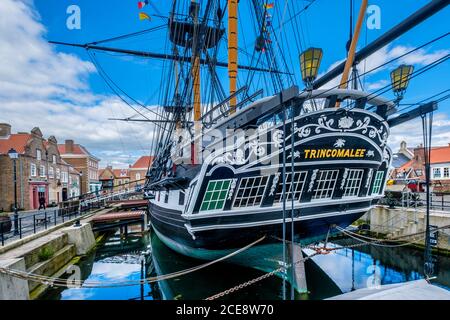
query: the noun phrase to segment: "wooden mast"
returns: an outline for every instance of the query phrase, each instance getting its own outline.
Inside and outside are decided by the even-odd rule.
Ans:
[[[228,0],[228,67],[229,81],[230,97],[236,92],[237,87],[236,83],[238,68],[238,4],[238,0]],[[237,99],[234,95],[230,100],[230,114],[233,114],[236,110]]]
[[[364,18],[368,3],[368,0],[362,0],[362,3],[359,12],[358,18],[355,29],[354,35],[353,35],[347,58],[342,76],[339,87],[341,89],[346,89],[347,85],[350,69],[353,65],[354,61],[356,46],[358,41],[361,28]],[[340,105],[339,101],[336,105],[337,109]]]
[[[196,0],[192,0],[191,5],[193,9],[194,19],[194,24],[193,45],[192,49],[193,55],[192,57],[193,61],[192,66],[193,88],[193,109],[194,131],[194,140],[191,145],[191,164],[198,164],[199,141],[195,140],[200,134],[201,130],[201,125],[200,121],[201,117],[201,111],[200,70],[200,60],[201,48],[198,48],[198,27],[199,23],[198,19],[199,13],[199,5]]]

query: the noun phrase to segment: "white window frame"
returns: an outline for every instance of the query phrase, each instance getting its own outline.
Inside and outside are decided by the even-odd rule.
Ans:
[[[438,179],[442,178],[442,171],[440,167],[434,167],[433,170],[433,179]],[[435,174],[438,172],[439,172],[439,175]]]
[[[36,158],[38,161],[42,160],[42,151],[40,149],[36,149]]]
[[[36,177],[37,175],[37,169],[35,164],[33,163],[31,163],[30,166],[30,176],[32,177]]]
[[[54,168],[51,166],[50,165],[48,172],[49,178],[55,179],[54,178]]]
[[[337,180],[339,174],[339,170],[330,169],[332,170],[326,169],[328,170],[318,170],[317,177],[315,181],[315,186],[314,193],[312,197],[311,201],[318,201],[326,199],[330,199],[333,197]]]
[[[240,179],[239,186],[236,190],[235,197],[233,201],[233,208],[243,208],[256,206],[260,206],[267,188],[269,176],[265,175],[250,177],[244,177]],[[250,190],[249,195],[245,195],[245,190]],[[243,189],[242,195],[239,195],[242,188]],[[257,194],[251,194],[255,190]],[[258,184],[254,184],[259,180]],[[237,204],[238,200],[240,202]],[[262,193],[259,192],[262,191]]]
[[[136,173],[136,177],[135,178],[136,180],[140,180],[141,178],[141,177],[140,173]]]
[[[57,160],[56,155],[53,154],[52,157],[52,162],[53,164],[57,164]]]
[[[40,167],[40,177],[46,177],[45,167],[46,166],[42,165]]]
[[[450,168],[448,167],[444,167],[443,170],[443,178],[446,179],[450,178]]]
[[[295,189],[292,193],[292,184],[293,185],[291,180],[292,172],[286,172],[286,188],[285,192],[286,198],[286,202],[292,201],[292,194],[295,196],[294,201],[301,201],[301,197],[305,184],[308,173],[308,171],[299,171],[294,173],[294,179]],[[274,196],[274,204],[281,204],[283,201],[283,194],[282,189],[283,183],[283,179],[281,176]]]
[[[61,179],[61,172],[59,168],[56,168],[56,179]]]
[[[384,172],[383,170],[377,170],[375,174],[375,179],[372,188],[371,194],[381,194],[383,190]]]
[[[361,184],[362,184],[362,180],[364,175],[364,170],[362,169],[349,169],[347,177],[345,184],[343,198],[355,198],[359,196]]]

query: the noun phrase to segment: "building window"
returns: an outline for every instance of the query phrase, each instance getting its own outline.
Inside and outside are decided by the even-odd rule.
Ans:
[[[286,184],[285,191],[286,201],[292,200],[292,196],[294,195],[294,200],[299,200],[301,196],[304,186],[307,172],[303,171],[301,172],[295,172],[294,177],[293,184],[292,181],[292,172],[286,173],[285,186]],[[274,203],[279,203],[283,201],[283,181],[281,177],[277,189],[274,199]]]
[[[417,177],[419,177],[423,175],[422,169],[416,169],[415,172]]]
[[[242,178],[240,182],[238,190],[234,202],[233,207],[237,208],[242,207],[247,207],[260,205],[267,185],[268,180],[268,176],[259,176],[257,177]]]
[[[316,187],[315,192],[312,199],[327,199],[332,198],[339,170],[320,170],[317,174]]]
[[[200,211],[223,209],[228,192],[231,183],[231,179],[227,180],[215,180],[209,181],[200,209]]]
[[[443,177],[445,178],[449,178],[450,176],[450,170],[449,170],[450,168],[446,167],[443,169]]]
[[[36,172],[36,165],[32,163],[30,165],[30,173],[31,177],[36,177],[37,173]]]
[[[40,177],[44,177],[46,176],[45,171],[45,166],[41,165],[40,168]]]
[[[179,193],[179,205],[184,205],[185,199],[185,192],[181,191]]]
[[[361,183],[364,171],[365,170],[359,169],[353,169],[349,170],[345,186],[343,197],[357,197],[359,193]]]
[[[54,176],[54,168],[50,166],[48,170],[49,179],[50,178],[52,178],[53,180]]]
[[[57,162],[56,155],[52,155],[52,160],[53,164],[56,164]]]
[[[377,171],[374,182],[372,190],[372,194],[379,194],[382,188],[381,187],[382,185],[384,172],[382,171]]]
[[[441,168],[433,168],[433,178],[441,178]]]
[[[141,178],[141,177],[140,173],[136,173],[136,180],[140,180]]]
[[[42,153],[40,149],[36,149],[36,158],[39,162],[42,158]]]
[[[61,177],[60,173],[60,169],[58,167],[56,170],[56,179],[60,179]]]

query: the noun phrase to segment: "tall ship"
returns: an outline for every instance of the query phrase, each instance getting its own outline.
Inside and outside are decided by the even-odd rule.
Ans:
[[[283,263],[281,244],[287,239],[303,246],[324,238],[337,227],[346,228],[376,205],[383,195],[392,159],[392,152],[388,145],[390,128],[435,110],[437,104],[429,104],[401,113],[397,107],[399,100],[387,99],[376,93],[365,92],[359,88],[357,63],[447,5],[444,1],[434,1],[409,18],[357,53],[358,39],[368,1],[363,0],[347,48],[347,59],[340,65],[317,79],[323,53],[321,49],[311,48],[294,53],[299,59],[304,88],[300,88],[287,61],[285,43],[295,43],[294,39],[284,39],[283,20],[296,19],[294,14],[283,15],[283,9],[273,10],[274,4],[259,0],[209,0],[201,1],[173,0],[167,20],[167,35],[170,51],[162,54],[104,47],[97,44],[77,45],[87,49],[117,52],[167,61],[162,81],[163,87],[161,107],[153,114],[147,113],[146,121],[154,123],[154,160],[148,171],[145,188],[152,228],[162,242],[180,254],[204,260],[215,260],[259,240],[254,247],[234,257],[230,261],[269,271]],[[412,66],[403,65],[391,72],[393,90],[399,97],[403,94],[414,71]],[[323,85],[342,73],[338,86],[324,89]],[[240,35],[250,42],[248,51],[240,49]],[[309,8],[311,4],[299,9],[301,13]],[[246,55],[245,63],[240,62],[241,55]],[[240,11],[248,14],[243,21]],[[275,20],[277,12],[283,16]]]

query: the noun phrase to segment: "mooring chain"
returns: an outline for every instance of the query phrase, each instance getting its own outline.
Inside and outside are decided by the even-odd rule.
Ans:
[[[71,280],[59,278],[54,278],[35,274],[24,271],[11,269],[10,268],[0,267],[0,273],[7,274],[20,279],[36,282],[49,286],[66,287],[72,286],[79,287],[83,286],[87,288],[104,288],[119,287],[132,286],[166,280],[181,276],[200,270],[217,263],[223,261],[248,249],[252,247],[265,239],[265,235],[249,244],[237,250],[232,252],[227,255],[212,261],[210,261],[201,265],[168,274],[136,280],[114,281],[106,281],[94,282],[96,281]]]
[[[301,259],[294,263],[290,264],[285,267],[281,267],[274,270],[261,276],[245,282],[223,291],[207,298],[204,300],[214,300],[220,298],[244,288],[249,286],[255,283],[270,277],[274,275],[278,272],[282,272],[286,269],[299,263],[304,262],[312,258],[317,255],[327,254],[333,251],[358,247],[375,244],[374,243],[386,241],[385,239],[374,239],[373,242],[369,242],[365,241],[360,243],[332,248],[320,248],[312,244],[304,248],[316,251],[315,253],[307,257]],[[443,226],[436,229],[444,229],[449,228],[449,226]],[[272,236],[272,238],[283,241],[283,239]],[[425,232],[424,230],[423,232],[419,232],[412,235],[417,235]],[[387,240],[388,241],[395,240],[395,238]],[[288,240],[284,240],[291,243],[293,243]],[[357,240],[364,241],[361,239],[355,239]],[[403,239],[404,237],[398,237]],[[340,228],[344,230],[346,229]]]

